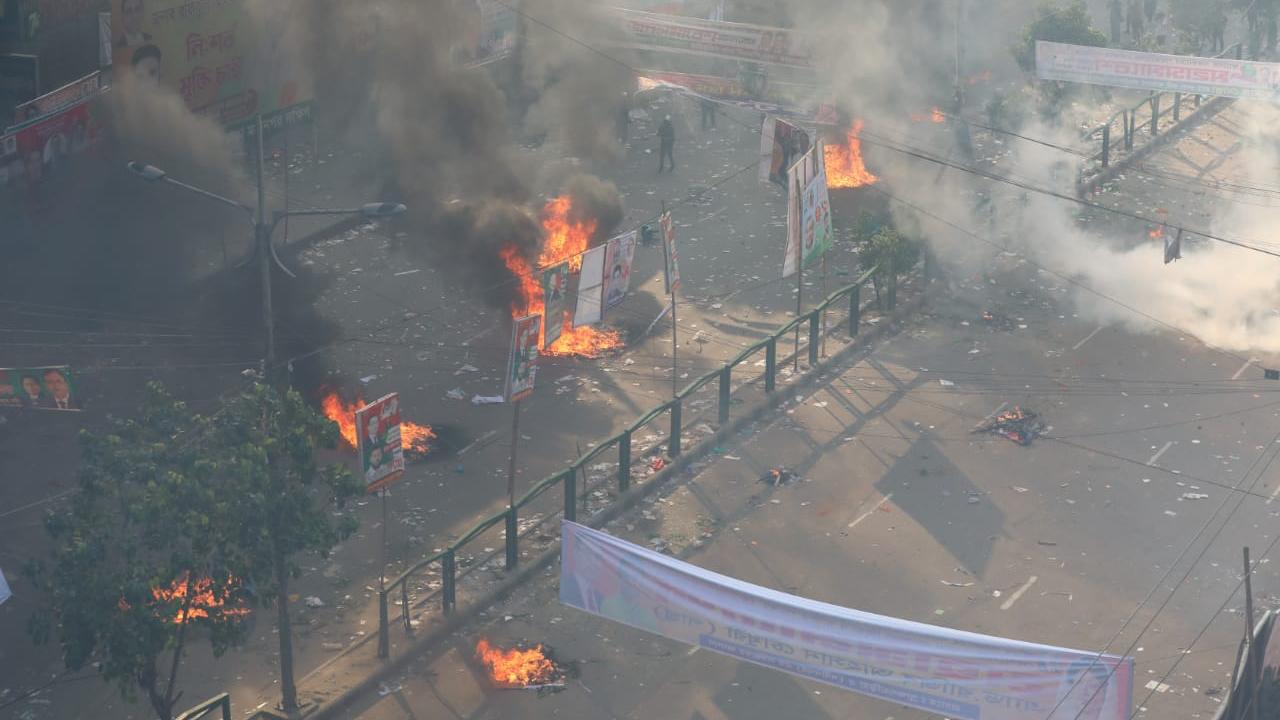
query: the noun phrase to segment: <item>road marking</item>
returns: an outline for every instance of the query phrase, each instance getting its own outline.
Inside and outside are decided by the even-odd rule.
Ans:
[[[688,656],[691,656],[697,652],[700,648],[700,646],[695,646],[685,654]]]
[[[1099,332],[1104,328],[1101,325],[1097,327],[1088,335],[1073,346],[1072,350],[1078,350],[1090,340]]]
[[[1277,497],[1280,497],[1280,484],[1278,484],[1277,488],[1274,490],[1268,499],[1265,504],[1269,505],[1277,499]]]
[[[1241,367],[1230,379],[1234,381],[1239,379],[1242,375],[1251,365],[1257,361],[1257,358],[1251,358],[1243,364]]]
[[[1155,453],[1151,457],[1146,463],[1147,466],[1154,466],[1157,460],[1170,448],[1174,441],[1169,441]]]
[[[1033,575],[1006,600],[1000,607],[1001,610],[1009,610],[1023,594],[1033,586],[1039,578]]]
[[[875,506],[865,512],[847,525],[848,528],[853,528],[867,518],[880,509],[884,505],[892,499],[894,493],[889,493],[882,498]]]

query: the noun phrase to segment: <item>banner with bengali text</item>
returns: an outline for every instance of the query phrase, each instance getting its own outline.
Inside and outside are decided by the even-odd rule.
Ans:
[[[1161,54],[1037,41],[1036,46],[1036,74],[1042,80],[1066,81],[1152,91],[1164,91],[1280,102],[1280,63]]]
[[[617,8],[604,10],[623,33],[618,46],[639,50],[656,50],[809,69],[816,67],[813,56],[814,40],[790,29],[709,20],[685,16],[667,15]]]
[[[560,601],[567,605],[638,629],[783,672],[959,720],[1127,720],[1132,698],[1132,659],[989,636],[864,612],[799,597],[724,576],[569,521],[562,521]]]

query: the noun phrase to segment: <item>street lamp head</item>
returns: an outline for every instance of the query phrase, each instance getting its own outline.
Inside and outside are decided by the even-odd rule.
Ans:
[[[364,204],[360,209],[360,214],[365,217],[372,218],[381,218],[399,215],[407,211],[407,207],[400,203],[382,202]]]
[[[127,162],[127,168],[132,172],[147,181],[156,181],[164,179],[167,175],[166,172],[154,166],[133,161]]]

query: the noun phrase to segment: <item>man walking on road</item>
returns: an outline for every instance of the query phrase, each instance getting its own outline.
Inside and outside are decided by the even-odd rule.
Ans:
[[[658,131],[658,136],[660,140],[660,161],[658,173],[662,172],[666,163],[669,162],[669,171],[674,172],[674,164],[673,153],[675,136],[674,129],[670,115],[666,115],[664,119],[659,126]]]

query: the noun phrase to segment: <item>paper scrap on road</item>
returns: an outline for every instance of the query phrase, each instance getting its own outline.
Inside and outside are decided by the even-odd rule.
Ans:
[[[475,405],[502,404],[505,399],[501,396],[487,396],[475,395],[471,400],[472,404]]]

